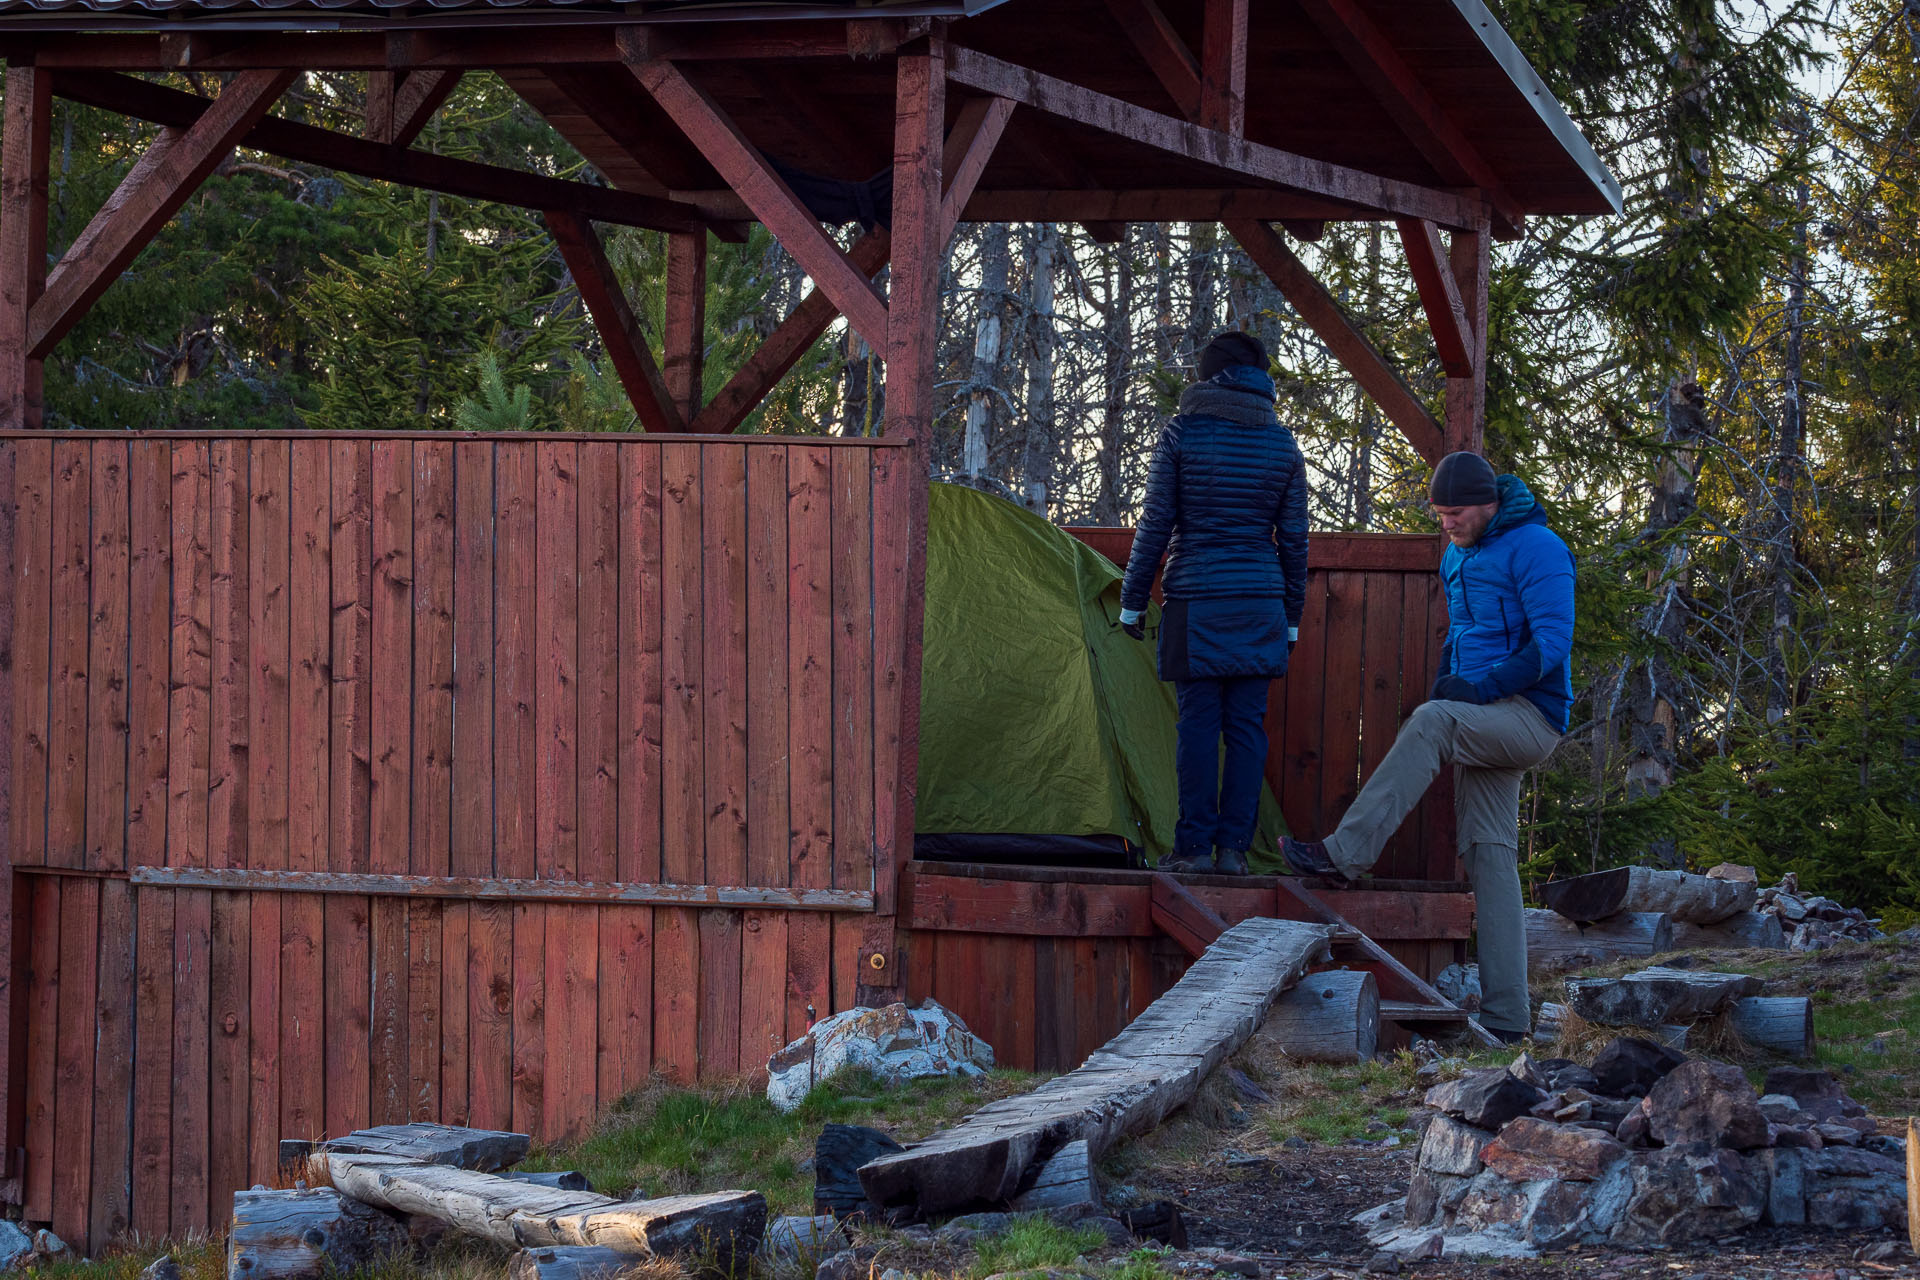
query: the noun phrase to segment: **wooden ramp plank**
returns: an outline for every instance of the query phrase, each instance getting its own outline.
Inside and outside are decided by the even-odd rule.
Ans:
[[[1068,1143],[1085,1140],[1093,1160],[1116,1139],[1151,1127],[1190,1098],[1206,1075],[1247,1041],[1276,998],[1325,954],[1330,931],[1322,925],[1252,918],[1224,931],[1171,990],[1076,1070],[1045,1083],[1033,1092],[995,1102],[911,1149],[879,1158],[859,1171],[870,1199],[882,1206],[912,1206],[925,1215],[981,1201],[1002,1203],[1024,1189],[1030,1171]]]

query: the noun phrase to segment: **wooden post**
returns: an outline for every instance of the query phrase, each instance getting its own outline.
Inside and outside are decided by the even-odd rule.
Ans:
[[[32,355],[28,336],[30,309],[44,291],[46,272],[46,235],[51,75],[34,65],[9,64],[5,86],[3,151],[0,155],[0,428],[39,428],[42,423],[42,359]]]
[[[689,232],[668,235],[667,284],[663,342],[663,371],[667,394],[677,407],[684,422],[694,423],[702,406],[706,282],[707,234],[704,228]]]
[[[1448,377],[1446,395],[1445,450],[1451,452],[1466,450],[1481,451],[1484,441],[1486,358],[1488,346],[1488,301],[1491,235],[1484,224],[1476,232],[1455,231],[1451,237],[1450,256],[1451,267],[1465,315],[1471,347],[1467,353],[1472,367],[1469,377]]]
[[[1244,137],[1247,54],[1248,0],[1207,0],[1204,18],[1201,67],[1200,124],[1235,137]]]
[[[929,491],[927,478],[939,323],[939,285],[946,240],[942,179],[947,47],[938,34],[897,58],[892,220],[892,275],[887,309],[885,434],[904,437],[915,446],[908,452],[906,543],[904,652],[899,700],[898,779],[892,866],[874,867],[878,912],[864,940],[863,956],[870,958],[884,945],[886,965],[876,970],[863,961],[859,1004],[877,1004],[903,998],[905,977],[894,913],[901,870],[912,855],[917,767]]]

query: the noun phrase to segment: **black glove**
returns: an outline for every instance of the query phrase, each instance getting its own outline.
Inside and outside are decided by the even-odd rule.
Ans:
[[[1430,700],[1458,701],[1473,704],[1481,704],[1482,700],[1473,683],[1455,674],[1447,674],[1439,677],[1433,684]]]
[[[1121,628],[1128,636],[1137,641],[1145,640],[1143,620],[1130,623],[1124,622],[1120,624]]]

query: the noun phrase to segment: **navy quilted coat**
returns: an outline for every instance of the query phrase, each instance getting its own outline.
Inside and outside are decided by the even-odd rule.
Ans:
[[[1265,370],[1238,365],[1184,392],[1179,413],[1164,426],[1152,459],[1145,501],[1123,582],[1122,607],[1144,611],[1161,559],[1167,559],[1162,589],[1170,607],[1193,601],[1193,628],[1202,630],[1202,617],[1217,617],[1225,631],[1212,637],[1210,669],[1190,674],[1216,676],[1282,674],[1286,631],[1297,627],[1304,605],[1307,559],[1307,492],[1303,458],[1291,433],[1274,415],[1274,385]],[[1271,607],[1254,609],[1274,620],[1281,646],[1278,663],[1251,651],[1270,647],[1258,637],[1247,635],[1248,652],[1237,655],[1235,634],[1249,617],[1247,605],[1270,600]],[[1203,607],[1200,602],[1241,602]]]

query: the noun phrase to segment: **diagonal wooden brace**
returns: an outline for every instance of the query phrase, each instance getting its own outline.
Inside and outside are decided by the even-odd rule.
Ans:
[[[661,58],[628,63],[629,71],[667,113],[760,220],[847,317],[856,330],[875,350],[886,350],[887,303],[872,281],[847,258],[790,188],[720,107],[675,65]]]
[[[365,131],[369,140],[405,147],[412,143],[458,84],[463,73],[458,70],[418,70],[405,74],[389,71],[370,72]]]
[[[44,293],[33,306],[29,318],[29,347],[33,358],[44,358],[269,109],[298,73],[291,70],[248,70],[237,75],[198,120],[185,130],[167,129],[152,143],[74,242],[49,276]]]
[[[645,334],[616,277],[597,232],[585,217],[571,211],[553,210],[543,216],[601,336],[602,341],[645,430],[656,434],[686,431],[685,421],[652,355]]]
[[[1224,225],[1350,374],[1429,463],[1437,463],[1444,451],[1442,430],[1420,400],[1269,225],[1258,221],[1236,220]]]
[[[1451,378],[1473,377],[1473,337],[1465,305],[1436,226],[1424,220],[1402,219],[1396,224],[1446,374]]]

